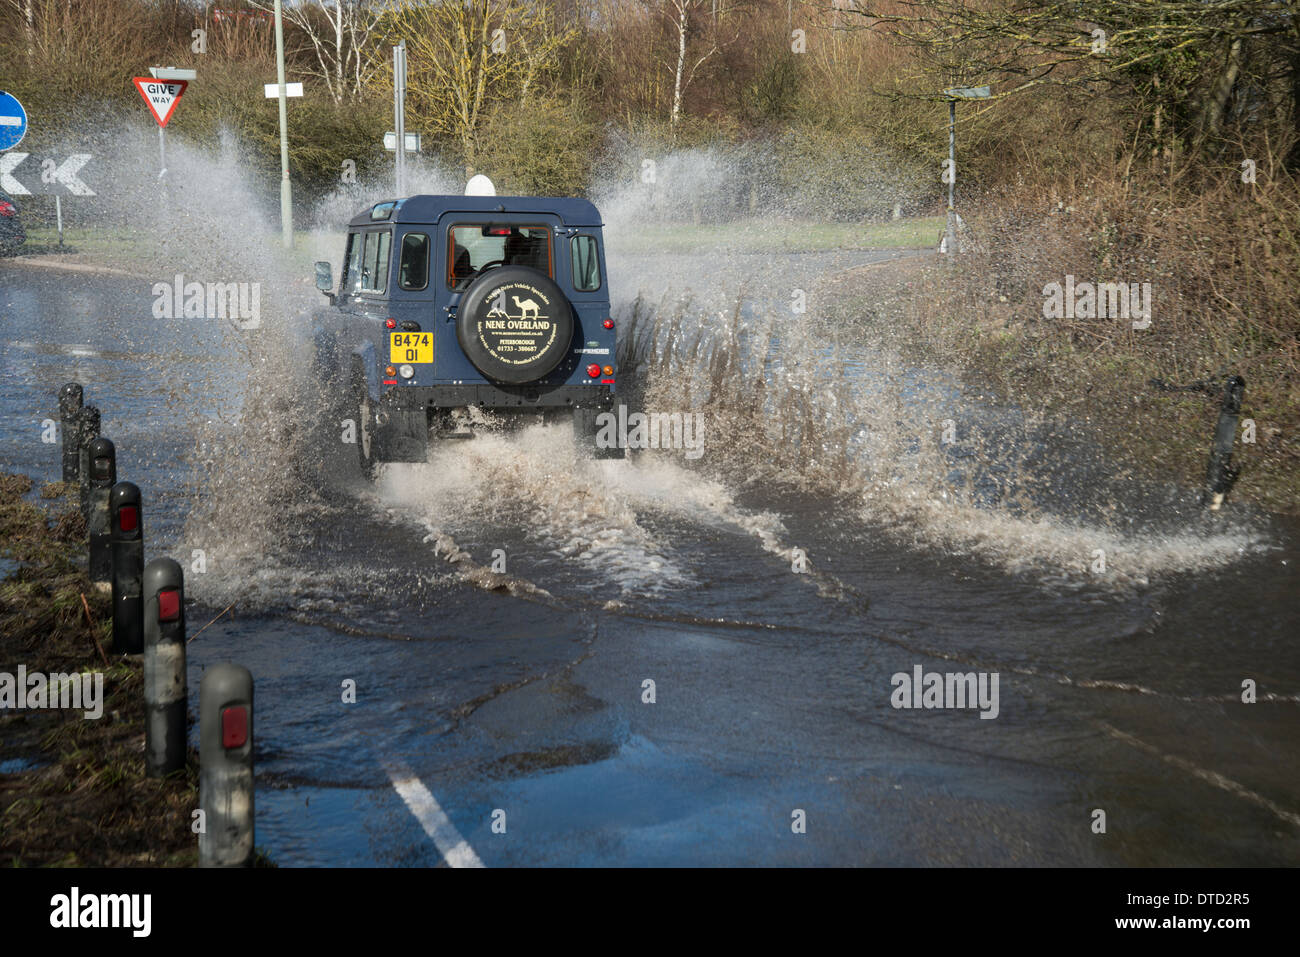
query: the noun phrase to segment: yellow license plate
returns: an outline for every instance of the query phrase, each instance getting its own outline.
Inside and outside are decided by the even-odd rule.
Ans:
[[[390,362],[394,364],[427,364],[433,362],[433,349],[432,334],[428,332],[391,332]]]

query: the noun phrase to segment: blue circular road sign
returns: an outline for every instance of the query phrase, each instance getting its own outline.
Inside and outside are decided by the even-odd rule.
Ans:
[[[28,119],[24,108],[17,98],[6,92],[0,91],[0,150],[7,150],[17,146],[26,134]]]

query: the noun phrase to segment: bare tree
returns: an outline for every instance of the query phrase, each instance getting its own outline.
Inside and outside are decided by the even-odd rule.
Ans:
[[[932,96],[939,81],[949,85],[993,81],[998,87],[994,98],[1008,98],[1042,85],[1085,86],[1092,90],[1133,94],[1153,112],[1152,129],[1159,148],[1161,137],[1182,136],[1195,148],[1220,135],[1235,96],[1240,104],[1265,103],[1290,93],[1295,118],[1286,134],[1293,142],[1290,164],[1300,169],[1300,4],[1295,0],[1027,0],[1006,4],[972,4],[964,0],[859,0],[852,10],[865,28],[882,32],[920,52],[931,64],[928,95]],[[919,87],[914,95],[927,96]]]
[[[720,13],[725,21],[728,10],[720,0],[667,0],[663,11],[673,23],[677,42],[675,58],[671,70],[674,82],[669,126],[675,131],[682,115],[682,102],[684,94],[692,82],[699,67],[739,35],[738,25],[730,37],[719,28]],[[691,37],[698,32],[707,34],[688,56]],[[712,11],[712,21],[707,30],[700,29],[700,21],[705,19],[705,9]]]
[[[384,44],[405,40],[408,52],[408,102],[428,129],[453,136],[459,141],[467,164],[474,164],[478,133],[485,114],[494,104],[524,98],[535,93],[539,78],[557,64],[560,50],[575,36],[575,29],[558,24],[553,11],[530,0],[452,0],[438,3],[427,0],[393,0],[381,21]],[[392,66],[376,65],[380,75]]]
[[[311,45],[318,67],[308,73],[322,79],[335,102],[341,102],[345,97],[358,95],[373,70],[368,48],[383,11],[370,0],[286,0],[282,14],[298,29]],[[251,6],[264,10],[273,10],[273,3],[268,0],[249,0]]]

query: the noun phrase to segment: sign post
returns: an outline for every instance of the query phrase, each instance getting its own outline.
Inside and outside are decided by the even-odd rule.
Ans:
[[[986,99],[991,97],[990,86],[951,88],[943,91],[943,96],[949,103],[949,156],[946,177],[948,188],[947,221],[943,251],[951,255],[959,252],[956,228],[956,217],[954,201],[956,173],[955,156],[955,133],[956,101],[961,100]]]
[[[159,127],[160,161],[160,171],[159,178],[162,183],[165,200],[167,171],[165,129],[181,97],[187,88],[189,80],[196,77],[195,71],[170,68],[150,67],[151,78],[134,77],[133,82],[148,106]]]

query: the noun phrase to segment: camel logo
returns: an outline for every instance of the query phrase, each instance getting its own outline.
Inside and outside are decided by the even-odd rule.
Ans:
[[[551,319],[549,298],[541,291],[526,283],[515,282],[502,285],[487,297],[488,308],[478,326],[479,341],[489,354],[502,361],[514,365],[520,365],[534,360],[550,348],[558,332],[558,325]]]
[[[500,319],[535,320],[540,319],[540,305],[531,298],[521,300],[518,295],[509,295],[518,314],[512,317],[507,310],[506,302],[507,294],[507,287],[502,287],[498,291],[487,314],[488,317],[496,317]]]

